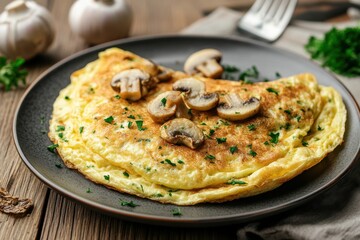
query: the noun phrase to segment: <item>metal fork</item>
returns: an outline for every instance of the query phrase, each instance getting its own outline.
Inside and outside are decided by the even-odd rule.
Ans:
[[[249,33],[266,41],[272,42],[278,39],[284,31],[289,23],[295,9],[298,0],[256,0],[255,2],[249,10],[240,20],[238,24],[239,29],[243,30]]]

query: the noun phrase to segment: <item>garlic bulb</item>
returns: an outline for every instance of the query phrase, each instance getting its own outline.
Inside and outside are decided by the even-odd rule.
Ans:
[[[71,7],[69,15],[69,20],[70,26],[73,32],[92,44],[97,44],[109,41],[128,36],[132,20],[132,13],[128,4],[123,0],[78,0]]]
[[[29,59],[40,53],[45,51],[51,44],[54,38],[54,25],[52,17],[46,8],[43,7],[32,1],[16,0],[7,5],[4,12],[0,16],[0,52],[9,58],[13,58],[22,57],[26,59]]]

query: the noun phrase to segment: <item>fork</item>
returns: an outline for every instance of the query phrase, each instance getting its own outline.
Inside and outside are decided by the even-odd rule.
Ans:
[[[289,23],[295,9],[298,0],[256,0],[255,2],[249,10],[240,20],[238,24],[239,29],[243,30],[265,41],[272,42],[278,39],[284,31]]]

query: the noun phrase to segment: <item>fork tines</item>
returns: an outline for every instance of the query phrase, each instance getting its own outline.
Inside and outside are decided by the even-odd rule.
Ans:
[[[252,7],[250,9],[241,19],[238,26],[239,28],[256,36],[262,39],[269,41],[275,41],[283,33],[291,18],[295,9],[298,0],[256,0]]]

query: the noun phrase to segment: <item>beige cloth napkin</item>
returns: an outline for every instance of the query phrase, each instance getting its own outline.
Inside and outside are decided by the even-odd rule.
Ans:
[[[302,239],[327,240],[350,239],[360,239],[360,170],[355,169],[352,173],[346,176],[345,179],[310,202],[286,213],[257,222],[250,223],[243,226],[237,231],[238,239]],[[236,25],[241,16],[241,13],[225,8],[219,8],[207,17],[199,20],[181,32],[181,34],[215,35],[219,36],[234,35],[239,35]],[[311,35],[320,36],[335,25],[324,23],[314,23],[310,22],[296,21],[290,25],[280,39],[273,44],[277,47],[283,48],[309,58],[303,47]],[[360,103],[360,78],[354,78],[350,79],[339,76],[337,77],[344,83]],[[351,22],[336,24],[336,27],[341,28],[358,24],[355,20]]]

